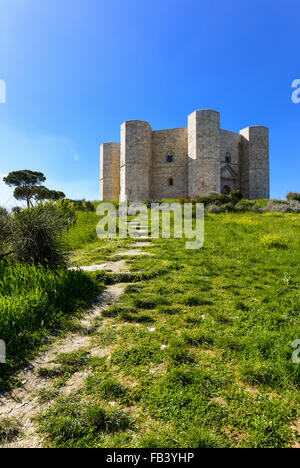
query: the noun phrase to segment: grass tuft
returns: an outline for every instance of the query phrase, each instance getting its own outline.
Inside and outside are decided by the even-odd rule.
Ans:
[[[3,418],[1,419],[0,420],[0,442],[1,444],[10,442],[17,438],[20,434],[21,429],[21,425],[19,421],[15,418]]]

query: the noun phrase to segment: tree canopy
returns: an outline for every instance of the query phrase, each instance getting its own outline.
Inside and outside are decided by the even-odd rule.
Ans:
[[[41,172],[32,171],[27,169],[25,170],[14,171],[9,173],[7,177],[4,177],[3,181],[11,187],[15,187],[14,196],[17,200],[26,201],[28,209],[33,206],[33,201],[37,203],[48,200],[57,201],[61,199],[65,198],[65,194],[62,192],[51,190],[41,185],[46,179],[45,175]]]

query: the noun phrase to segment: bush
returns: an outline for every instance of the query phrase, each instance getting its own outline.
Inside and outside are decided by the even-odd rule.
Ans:
[[[203,203],[206,207],[210,205],[219,206],[223,206],[222,207],[226,206],[225,210],[228,210],[229,207],[234,207],[234,205],[240,201],[243,197],[242,193],[238,190],[234,190],[229,195],[220,194],[216,192],[211,192],[204,196],[199,198],[197,201],[199,203]]]
[[[12,233],[12,220],[8,213],[5,209],[0,207],[0,260],[6,256],[9,252],[9,244]]]
[[[12,208],[12,212],[13,214],[17,214],[21,212],[22,210],[23,209],[19,206],[16,206]]]
[[[229,197],[232,201],[232,202],[236,203],[242,200],[243,199],[243,195],[241,191],[237,190],[233,190],[232,192],[231,190]]]
[[[206,211],[207,213],[218,214],[223,212],[222,208],[218,205],[214,204],[210,204],[206,207]]]
[[[300,202],[299,202],[295,200],[291,200],[289,203],[289,206],[290,212],[295,214],[300,213]]]
[[[0,208],[0,216],[5,216],[3,217],[8,216],[8,212],[5,208],[1,207]]]
[[[89,212],[94,212],[96,211],[95,207],[92,202],[88,201],[87,201],[83,203],[83,207],[84,211]]]
[[[232,202],[228,202],[230,203],[226,203],[222,205],[222,207],[223,211],[228,212],[234,212],[235,210],[235,204]]]
[[[238,213],[239,212],[249,211],[253,205],[251,205],[248,201],[244,200],[242,202],[242,200],[237,203],[236,202],[235,209]]]
[[[286,200],[274,199],[269,201],[264,210],[264,211],[269,212],[290,213],[300,213],[300,202],[299,202],[295,200]]]
[[[224,204],[229,203],[231,200],[229,196],[217,193],[218,192],[212,192],[200,198],[196,201],[199,203],[203,203],[206,206],[212,204],[220,206]]]
[[[67,223],[66,215],[60,210],[52,205],[49,206],[39,206],[32,209],[25,210],[13,217],[13,225],[12,248],[15,258],[21,261],[52,267],[60,267],[66,265],[66,255],[64,251],[64,247],[60,239],[61,234]]]
[[[63,209],[64,210],[68,210],[74,214],[75,211],[89,212],[93,212],[97,211],[93,203],[89,201],[81,200],[61,199],[63,200],[59,200],[56,204],[56,206]]]
[[[289,192],[291,193],[288,193],[286,197],[288,201],[289,200],[292,200],[300,202],[300,193],[293,192]]]
[[[62,199],[55,203],[56,208],[57,208],[67,215],[69,216],[67,217],[75,218],[75,207],[71,200],[66,199]]]

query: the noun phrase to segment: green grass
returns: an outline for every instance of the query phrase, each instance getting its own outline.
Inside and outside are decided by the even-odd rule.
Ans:
[[[13,372],[28,359],[33,356],[34,350],[47,342],[50,334],[55,335],[67,325],[69,319],[81,311],[85,310],[95,294],[103,289],[100,284],[95,282],[91,277],[82,272],[62,270],[53,271],[44,268],[25,264],[0,262],[0,338],[6,342],[7,364],[1,364],[0,389],[4,388],[11,383],[9,379]]]
[[[300,400],[299,392],[300,366],[292,363],[292,342],[299,337],[300,285],[300,215],[263,214],[249,214],[206,215],[204,248],[194,251],[186,250],[184,240],[158,240],[153,242],[154,257],[139,257],[131,262],[132,273],[143,272],[143,276],[135,283],[127,286],[121,302],[106,311],[106,326],[94,334],[95,344],[111,347],[111,357],[93,361],[91,375],[80,395],[81,401],[110,411],[110,400],[115,401],[120,411],[131,411],[133,424],[129,427],[108,433],[94,426],[90,434],[75,432],[67,442],[67,446],[116,447],[289,447],[296,441],[291,422],[299,418]],[[59,402],[43,416],[41,431],[50,446],[60,446],[66,443],[61,428],[69,419],[69,409],[65,414]],[[285,248],[260,241],[262,237],[276,234],[285,239]],[[159,274],[153,275],[154,264]],[[77,424],[82,424],[81,412]]]
[[[53,368],[39,370],[45,378],[56,378],[55,383],[39,395],[40,402],[52,404],[39,418],[40,432],[48,447],[147,447],[151,448],[272,447],[291,447],[297,438],[291,426],[300,416],[300,366],[292,363],[292,342],[299,338],[300,287],[300,215],[242,213],[205,216],[205,247],[195,251],[185,250],[185,239],[157,240],[152,242],[152,257],[129,258],[130,274],[68,272],[63,270],[52,272],[46,269],[18,264],[0,263],[0,338],[7,342],[9,359],[7,365],[1,365],[0,387],[5,388],[11,381],[11,374],[53,335],[60,333],[80,311],[87,307],[88,300],[106,285],[121,282],[128,283],[120,302],[103,311],[102,328],[87,330],[94,344],[109,350],[109,357],[93,358],[81,351],[59,356]],[[112,254],[129,245],[129,241],[98,240],[95,231],[98,219],[97,214],[78,212],[77,224],[63,237],[72,254],[72,264],[79,265],[105,262]],[[64,398],[59,398],[59,386],[77,370],[90,373],[83,389]],[[2,426],[3,437],[15,437],[18,432],[9,433],[9,421]]]
[[[57,402],[54,410],[49,410],[43,413],[40,417],[40,424],[44,431],[48,433],[55,442],[55,446],[63,448],[73,447],[84,448],[89,447],[92,440],[96,438],[99,443],[104,434],[113,434],[124,431],[132,426],[131,420],[129,416],[121,410],[115,409],[105,409],[95,403],[83,402],[79,396],[73,395],[66,398],[62,398]]]
[[[80,265],[89,265],[107,260],[111,254],[116,253],[118,249],[125,248],[128,244],[128,240],[116,240],[108,242],[106,239],[98,239],[96,230],[97,224],[100,219],[96,212],[88,212],[76,211],[76,224],[71,228],[69,232],[64,234],[63,239],[67,249],[72,252],[71,258],[73,266]],[[94,203],[96,207],[98,204]]]
[[[57,335],[67,324],[71,325],[70,319],[85,310],[95,295],[103,290],[103,284],[118,281],[119,277],[112,275],[104,281],[104,278],[77,271],[55,270],[15,262],[11,263],[1,261],[0,266],[0,339],[6,341],[7,351],[7,361],[5,365],[1,364],[0,385],[0,391],[18,382],[12,376],[18,368],[34,355],[35,351],[49,340],[50,335]],[[67,249],[72,252],[71,257],[73,265],[89,264],[101,261],[124,245],[117,241],[108,243],[104,240],[97,239],[96,226],[99,219],[95,212],[76,212],[77,222],[68,233],[63,233],[63,239]],[[128,282],[128,275],[122,279]]]
[[[96,225],[98,218],[95,212],[88,212],[76,211],[76,224],[71,228],[69,233],[65,233],[64,237],[67,247],[71,250],[75,250],[83,247],[87,244],[91,244],[97,241]]]

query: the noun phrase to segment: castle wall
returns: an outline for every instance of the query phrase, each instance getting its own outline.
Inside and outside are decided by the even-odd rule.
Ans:
[[[189,197],[194,198],[204,195],[211,191],[220,192],[220,113],[209,110],[201,110],[193,112],[188,118],[188,175]]]
[[[153,131],[149,123],[140,121],[126,121],[121,127],[121,143],[104,143],[101,147],[101,169],[100,184],[102,200],[141,201],[152,199],[189,197],[196,198],[211,192],[219,192],[227,190],[241,190],[245,198],[253,199],[260,198],[269,198],[270,175],[269,170],[269,130],[265,127],[251,127],[241,130],[239,134],[220,129],[220,113],[210,110],[197,110],[188,117],[188,127]],[[230,156],[230,162],[225,161],[228,152]],[[172,156],[173,162],[168,161],[168,156]]]
[[[221,184],[220,188],[222,193],[224,190],[225,185],[231,189],[229,190],[240,190],[240,156],[239,147],[241,140],[241,135],[230,131],[220,130],[220,149],[221,171]],[[232,170],[231,174],[227,167],[228,165],[225,160],[227,152],[229,153],[231,158],[230,167]]]
[[[239,166],[239,144],[241,140],[241,135],[236,133],[224,130],[220,130],[220,158],[222,162],[225,162],[225,157],[227,152],[229,152],[231,156],[231,165],[235,166]]]
[[[188,193],[188,128],[176,128],[176,129],[152,131],[152,166],[151,189],[151,199],[170,198],[174,198],[187,197]],[[168,155],[173,155],[173,162],[168,162]],[[173,185],[170,185],[171,178]]]
[[[103,143],[100,148],[100,200],[119,200],[120,186],[120,143]]]
[[[121,155],[120,174],[121,184],[120,201],[143,201],[150,199],[151,183],[151,170],[152,148],[152,131],[151,127],[147,122],[137,121],[125,121],[121,127]]]

